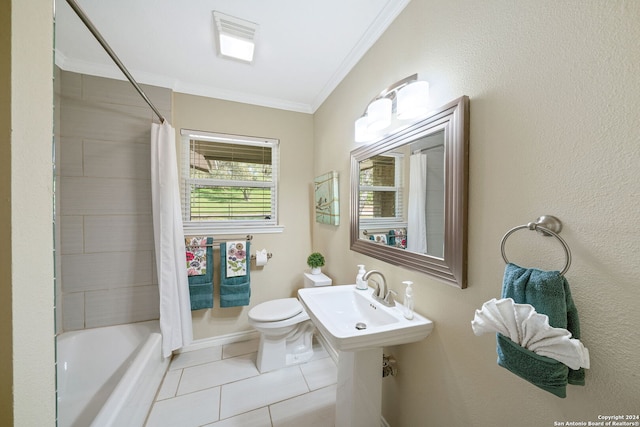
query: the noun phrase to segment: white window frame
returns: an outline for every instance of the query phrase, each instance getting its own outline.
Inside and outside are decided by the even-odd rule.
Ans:
[[[399,153],[385,153],[379,155],[394,158],[394,186],[360,186],[359,192],[366,191],[388,191],[395,192],[395,200],[396,208],[394,217],[364,218],[360,218],[360,226],[372,229],[406,227],[406,221],[404,217],[403,182],[403,167],[404,155]]]
[[[181,194],[184,235],[212,234],[216,235],[237,234],[281,233],[285,228],[278,223],[278,212],[279,140],[271,138],[261,138],[219,133],[181,129],[181,155],[182,159],[181,176]],[[261,146],[270,146],[272,150],[272,182],[262,183],[250,182],[251,187],[265,186],[271,188],[273,213],[272,218],[261,220],[190,221],[190,204],[189,195],[185,194],[188,183],[195,183],[226,186],[243,185],[241,181],[232,182],[209,179],[194,179],[190,177],[190,141],[193,139],[204,141],[227,142],[234,144]]]

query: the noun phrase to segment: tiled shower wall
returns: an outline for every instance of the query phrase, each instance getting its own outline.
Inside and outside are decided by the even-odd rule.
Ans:
[[[62,330],[66,331],[157,319],[159,312],[159,299],[154,257],[150,173],[150,127],[155,115],[131,85],[127,82],[62,71],[56,74],[59,78],[59,110],[57,168],[57,223],[59,231],[57,246],[58,270],[57,309],[62,311]],[[142,86],[148,96],[165,117],[171,117],[171,90],[156,87]]]

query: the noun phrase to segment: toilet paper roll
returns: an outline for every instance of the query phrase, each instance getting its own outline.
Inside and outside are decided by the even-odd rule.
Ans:
[[[256,266],[262,266],[266,265],[268,261],[267,251],[268,250],[265,249],[261,250],[256,250]]]

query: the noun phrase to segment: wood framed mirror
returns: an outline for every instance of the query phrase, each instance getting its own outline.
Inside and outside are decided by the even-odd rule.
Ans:
[[[351,250],[400,266],[422,272],[451,285],[465,289],[467,285],[467,241],[469,97],[463,96],[434,111],[429,116],[378,141],[354,149],[351,153],[350,234]]]

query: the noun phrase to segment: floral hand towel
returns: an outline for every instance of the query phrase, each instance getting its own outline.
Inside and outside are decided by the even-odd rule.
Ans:
[[[246,260],[247,254],[244,241],[240,241],[232,242],[230,241],[226,243],[226,277],[234,277],[245,276],[247,273],[247,265]]]
[[[189,237],[185,239],[187,271],[188,276],[192,276],[205,275],[207,271],[206,252],[207,237]]]

